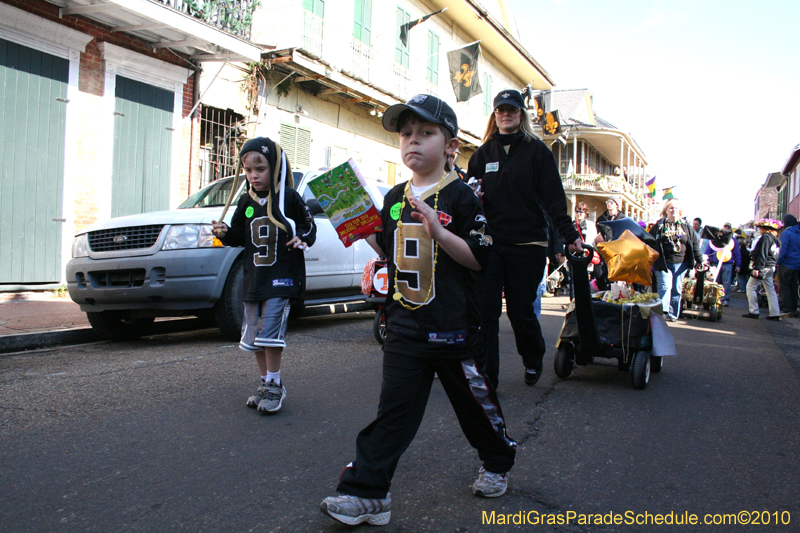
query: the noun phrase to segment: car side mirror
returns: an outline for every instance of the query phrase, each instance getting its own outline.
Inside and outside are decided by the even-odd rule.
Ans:
[[[306,200],[306,204],[310,211],[313,216],[324,214],[324,213],[320,205],[318,199],[313,198]]]

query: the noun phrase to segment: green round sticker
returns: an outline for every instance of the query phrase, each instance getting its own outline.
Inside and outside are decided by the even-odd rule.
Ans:
[[[390,210],[390,214],[391,218],[395,220],[399,220],[401,214],[402,206],[402,202],[398,202],[392,206]]]
[[[251,218],[252,217],[254,213],[254,209],[252,206],[248,206],[245,212],[245,214],[247,218]]]

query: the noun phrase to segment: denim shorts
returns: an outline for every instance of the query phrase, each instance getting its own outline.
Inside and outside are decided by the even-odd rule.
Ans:
[[[241,349],[250,352],[260,351],[267,347],[285,348],[286,344],[284,340],[291,306],[289,300],[285,298],[273,298],[267,300],[256,302],[245,301],[241,340],[239,345]]]

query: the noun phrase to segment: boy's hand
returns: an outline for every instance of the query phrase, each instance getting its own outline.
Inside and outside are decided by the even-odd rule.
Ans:
[[[305,251],[307,248],[306,244],[298,237],[294,236],[292,239],[287,242],[287,247],[299,248],[301,250]]]
[[[417,198],[412,198],[408,200],[417,211],[411,212],[411,217],[422,222],[425,230],[429,237],[436,240],[436,234],[443,229],[439,220],[438,215],[435,210],[422,200]]]
[[[228,230],[228,225],[223,222],[219,222],[212,219],[212,232],[216,237],[220,238],[224,237]]]

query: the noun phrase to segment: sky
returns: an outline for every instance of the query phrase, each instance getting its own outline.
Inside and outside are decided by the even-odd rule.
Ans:
[[[736,226],[753,219],[755,196],[769,173],[781,171],[794,146],[800,143],[800,1],[682,0],[510,0],[522,44],[554,80],[556,89],[590,89],[596,115],[631,134],[646,155],[649,176],[655,176],[659,200],[662,187],[675,186],[673,192],[690,220],[696,216],[715,227],[728,220]]]

